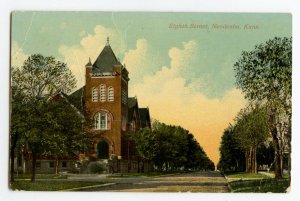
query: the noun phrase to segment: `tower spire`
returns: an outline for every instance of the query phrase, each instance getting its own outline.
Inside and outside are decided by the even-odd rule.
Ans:
[[[107,46],[111,45],[109,43],[109,37],[107,37],[106,47]]]
[[[92,67],[92,65],[90,57],[89,56],[89,61],[86,65],[86,67]]]

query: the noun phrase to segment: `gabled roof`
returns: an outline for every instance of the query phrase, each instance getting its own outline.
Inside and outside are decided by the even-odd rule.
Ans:
[[[149,127],[150,129],[151,125],[150,116],[149,109],[147,108],[139,108],[139,112],[140,118],[141,128]]]
[[[65,103],[76,111],[81,118],[84,119],[83,106],[82,107],[78,106],[82,104],[78,103],[78,92],[83,89],[81,88],[72,94],[70,94],[74,96],[69,96],[63,92],[59,91],[52,95],[50,99],[53,100],[63,100],[64,102]],[[76,93],[75,95],[73,94]],[[76,94],[76,99],[75,97]],[[76,104],[78,105],[75,105]]]
[[[92,69],[92,73],[100,73],[109,72],[113,72],[113,67],[116,65],[121,65],[121,64],[116,57],[110,45],[108,44],[106,44],[106,45],[102,51],[97,58],[93,65]]]
[[[134,110],[137,110],[136,112],[138,113],[138,105],[137,98],[135,97],[128,97],[128,120],[129,122],[132,121],[134,112]]]
[[[137,98],[135,97],[128,97],[128,108],[132,108],[137,105]]]
[[[70,103],[76,107],[83,115],[84,113],[84,94],[85,86],[82,87],[76,91],[69,95],[66,95],[66,97]]]

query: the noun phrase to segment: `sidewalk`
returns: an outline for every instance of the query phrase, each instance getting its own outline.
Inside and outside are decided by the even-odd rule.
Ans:
[[[93,180],[106,179],[108,175],[109,176],[111,175],[109,174],[67,174],[68,177],[67,180]]]
[[[115,185],[115,183],[107,183],[105,184],[94,185],[88,186],[78,187],[74,188],[59,190],[60,191],[76,191],[85,189],[89,189],[103,187]]]
[[[266,172],[259,171],[258,173],[264,175],[265,175],[271,178],[275,178],[275,174],[274,173]]]

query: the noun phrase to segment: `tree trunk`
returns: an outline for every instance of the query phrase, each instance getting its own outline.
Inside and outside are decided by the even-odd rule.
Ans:
[[[274,151],[274,155],[275,171],[275,178],[278,179],[282,179],[282,171],[281,164],[282,158],[281,151],[278,138],[277,135],[277,130],[275,126],[273,126],[273,128],[271,130],[272,137],[273,139]]]
[[[246,151],[245,154],[246,167],[245,172],[250,173],[257,173],[257,169],[256,152],[256,147],[250,147],[249,150]]]
[[[276,121],[276,115],[277,111],[276,107],[272,106],[271,105],[271,109],[270,120],[269,118],[271,128],[270,129],[271,132],[274,149],[274,156],[275,178],[278,179],[282,179],[282,175],[281,162],[282,159],[280,142],[279,141],[277,133],[278,135],[278,133]]]
[[[14,182],[14,158],[15,156],[14,151],[14,147],[11,147],[10,152],[10,182]]]
[[[291,155],[289,152],[288,157],[288,173],[289,185],[291,182]]]
[[[31,182],[34,182],[35,181],[36,167],[36,153],[35,155],[34,151],[32,151],[32,168],[31,166],[32,173],[31,178]]]
[[[249,168],[249,173],[253,173],[253,149],[251,146],[250,151],[250,156],[249,163],[250,161]]]
[[[251,170],[252,164],[251,166],[252,160],[252,156],[251,147],[250,149],[246,151],[246,172],[249,173],[251,172]]]
[[[139,174],[140,172],[140,157],[138,155],[137,158],[138,170],[137,170]]]
[[[249,151],[247,151],[249,150],[245,151],[245,166],[246,164],[245,172],[249,172]]]
[[[58,175],[59,171],[59,162],[60,162],[58,158],[56,158],[56,163],[55,170],[55,174]]]
[[[144,173],[144,167],[145,159],[142,159],[142,163],[141,172]],[[148,161],[147,160],[147,162],[148,162]]]
[[[13,182],[14,182],[14,167],[15,169],[14,164],[15,154],[15,150],[17,143],[19,135],[18,132],[16,132],[14,137],[9,140],[11,140],[10,155],[10,181]]]
[[[289,123],[287,136],[288,142],[288,170],[289,184],[291,181],[291,114],[288,114],[289,118],[289,122],[288,120]]]
[[[251,146],[251,173],[255,173],[255,159],[254,161],[255,156],[253,155],[255,155],[254,150],[253,146],[252,148]]]
[[[257,173],[257,168],[256,153],[256,147],[252,147],[252,169],[251,173]]]

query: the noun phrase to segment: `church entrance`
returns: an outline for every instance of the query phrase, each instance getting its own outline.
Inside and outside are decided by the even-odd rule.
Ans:
[[[109,157],[109,147],[108,143],[104,141],[100,141],[97,146],[97,158],[100,159],[108,159]]]

